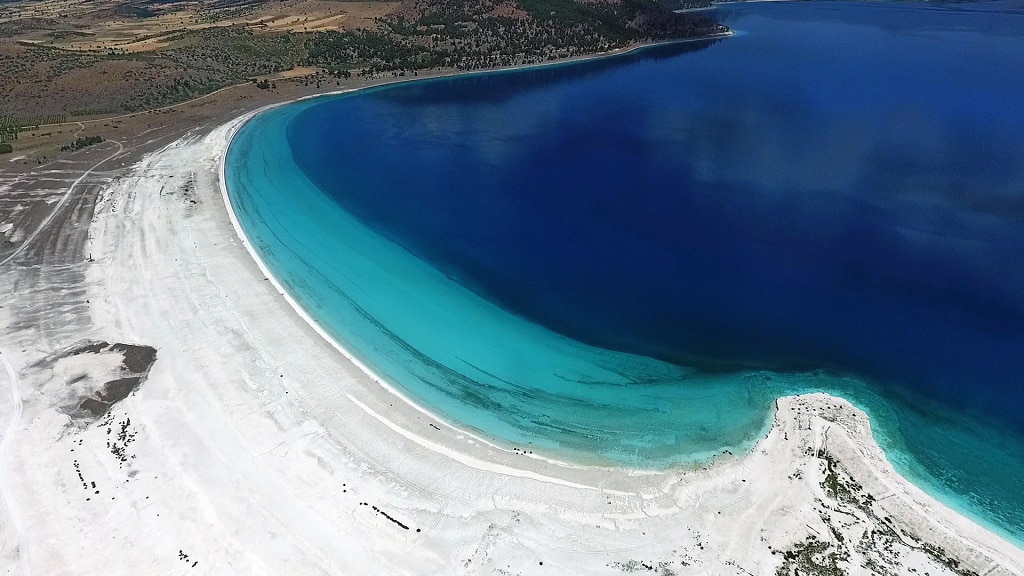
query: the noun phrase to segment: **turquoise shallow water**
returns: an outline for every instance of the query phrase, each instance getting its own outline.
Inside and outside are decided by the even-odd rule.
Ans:
[[[877,439],[898,470],[931,492],[1018,542],[1024,541],[1024,448],[1011,411],[987,408],[1016,402],[1000,375],[965,361],[948,364],[919,352],[920,366],[891,365],[885,334],[916,333],[923,349],[945,346],[921,328],[946,329],[951,349],[994,350],[994,362],[1013,374],[1018,365],[998,354],[1021,341],[1014,325],[1001,326],[985,345],[943,318],[963,308],[976,310],[971,327],[989,321],[984,279],[927,294],[934,306],[916,313],[909,298],[881,324],[849,324],[847,341],[819,330],[851,321],[823,304],[809,321],[800,312],[823,295],[809,292],[790,309],[779,295],[810,288],[805,284],[765,282],[754,295],[736,291],[737,278],[682,257],[675,259],[684,280],[631,267],[632,253],[606,275],[600,264],[615,261],[614,247],[634,241],[636,236],[542,235],[538,252],[521,251],[525,272],[515,267],[520,255],[493,238],[492,230],[507,231],[517,247],[531,247],[537,225],[518,229],[506,222],[540,222],[554,230],[573,229],[550,216],[569,205],[573,222],[615,197],[573,196],[575,190],[632,190],[628,206],[659,206],[701,242],[702,252],[730,260],[729,274],[772,263],[764,243],[748,262],[717,232],[736,219],[779,244],[805,223],[763,199],[777,193],[820,208],[834,227],[850,206],[801,196],[806,181],[861,181],[844,162],[868,136],[853,130],[837,131],[835,108],[883,110],[892,97],[852,89],[859,77],[902,73],[843,55],[834,40],[904,42],[930,53],[934,35],[952,34],[939,15],[838,3],[827,7],[743,6],[722,15],[745,36],[708,45],[656,49],[599,62],[417,83],[292,104],[266,112],[244,126],[230,145],[226,172],[231,200],[247,234],[275,275],[328,332],[410,397],[454,422],[505,443],[575,461],[657,468],[702,462],[726,450],[747,450],[767,431],[774,399],[796,392],[827,391],[848,398],[870,414]],[[893,159],[887,147],[871,170],[909,175],[887,209],[937,215],[917,191],[923,179],[941,183],[948,196],[966,192],[932,167],[960,150]],[[942,108],[964,106],[995,116],[1002,127],[984,135],[998,143],[1010,141],[1021,120],[997,118],[1009,89],[993,86],[957,97],[958,63],[937,82],[952,93],[923,99],[919,108],[984,126],[984,120]],[[703,323],[692,345],[687,329],[626,321],[648,313],[641,304],[663,298],[663,286],[714,309],[749,301],[715,316],[731,320],[717,325],[688,309],[659,308]],[[803,128],[825,124],[833,133],[831,170],[817,173],[807,155],[818,146]],[[729,204],[665,204],[656,194],[684,176],[697,182],[670,197],[717,194]],[[992,170],[968,170],[989,187],[1016,187],[1015,156]],[[846,73],[815,83],[780,73],[779,67],[823,75],[822,49],[847,66]],[[674,151],[665,139],[696,133],[712,147]],[[658,172],[672,151],[695,159],[684,174]],[[798,268],[800,253],[789,246],[775,268],[794,266],[799,279],[821,266]],[[949,279],[950,273],[935,256],[913,273]],[[932,81],[913,77],[886,90],[915,95]],[[989,386],[948,385],[941,374],[976,375]],[[741,194],[720,184],[730,179],[764,185]],[[815,185],[814,191],[847,198],[859,189]],[[969,223],[988,235],[1020,222]],[[786,327],[786,331],[751,336],[737,326]],[[591,295],[614,283],[619,300],[600,300]],[[789,137],[757,141],[746,135],[769,129]],[[510,294],[494,289],[528,277],[530,284]],[[644,213],[637,229],[657,231],[658,218]],[[556,272],[567,269],[593,288],[574,286]],[[997,398],[1001,389],[1008,402],[957,402],[958,397]],[[852,241],[859,251],[876,237],[871,229]],[[919,116],[901,130],[937,128]],[[588,238],[590,251],[568,250],[577,237]],[[700,219],[689,221],[671,211],[696,208]],[[992,23],[957,21],[956,29],[980,26],[992,31]],[[669,253],[677,233],[670,230],[659,246]],[[516,300],[521,295],[550,307],[534,309]],[[978,43],[979,55],[1004,48],[997,44]],[[914,148],[919,141],[886,143],[892,149]],[[509,181],[530,183],[530,189],[503,189]],[[896,286],[913,297],[920,288],[904,283]],[[845,296],[875,293],[859,284]],[[453,247],[481,246],[481,256]],[[716,287],[730,296],[708,301]],[[613,230],[631,227],[627,213]],[[754,213],[741,200],[759,198]],[[976,251],[998,263],[1003,254]],[[1000,30],[1012,40],[1020,29]],[[884,252],[869,255],[884,266]],[[871,340],[878,348],[849,344]],[[791,111],[811,109],[810,119]],[[484,212],[462,212],[476,203]]]

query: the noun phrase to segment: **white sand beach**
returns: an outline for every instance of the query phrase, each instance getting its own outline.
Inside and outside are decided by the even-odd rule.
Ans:
[[[897,475],[875,443],[866,417],[845,401],[821,394],[779,399],[773,428],[751,453],[724,459],[705,469],[652,472],[565,465],[498,448],[433,418],[393,393],[329,344],[296,312],[254,260],[238,237],[222,198],[219,163],[238,121],[186,137],[109,177],[88,230],[89,265],[82,267],[80,306],[48,305],[71,300],[79,285],[50,283],[45,291],[25,289],[38,268],[10,269],[0,276],[3,304],[0,308],[0,424],[0,573],[47,575],[231,574],[304,575],[329,574],[758,574],[795,573],[1024,575],[1024,552],[943,505]],[[122,343],[156,348],[156,359],[138,387],[95,423],[68,414],[106,381],[125,377],[128,355],[88,342]]]

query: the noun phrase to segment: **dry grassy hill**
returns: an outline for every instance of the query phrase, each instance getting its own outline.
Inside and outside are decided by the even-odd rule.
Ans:
[[[715,22],[695,13],[678,14],[651,0],[414,0],[371,2],[320,0],[203,0],[189,2],[101,0],[22,0],[0,4],[0,114],[21,118],[50,114],[76,118],[153,109],[194,98],[226,86],[249,81],[268,87],[284,77],[305,76],[316,85],[352,76],[402,75],[430,69],[467,70],[538,62],[609,50],[643,42],[705,35],[723,31]]]

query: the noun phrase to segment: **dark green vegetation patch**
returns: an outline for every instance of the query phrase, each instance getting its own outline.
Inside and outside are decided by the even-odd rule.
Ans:
[[[355,70],[362,75],[440,68],[467,70],[529,64],[623,48],[638,43],[683,39],[725,32],[725,28],[701,14],[678,14],[650,0],[582,3],[571,0],[520,0],[512,2],[450,0],[441,2],[418,2],[411,5],[412,9],[380,19],[377,30],[320,33],[312,37],[307,45],[309,65],[324,67],[336,74],[342,70]]]
[[[99,143],[103,141],[103,138],[99,136],[89,136],[85,137],[79,137],[74,141],[60,148],[61,151],[76,151]]]

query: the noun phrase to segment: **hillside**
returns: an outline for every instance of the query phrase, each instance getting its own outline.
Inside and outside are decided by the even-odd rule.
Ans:
[[[304,83],[335,85],[341,78],[414,74],[427,70],[470,70],[541,62],[606,51],[640,43],[696,37],[724,32],[724,28],[700,13],[677,13],[651,0],[404,0],[400,2],[357,2],[307,0],[164,2],[110,2],[76,3],[69,0],[29,0],[0,4],[0,116],[11,115],[22,124],[32,123],[28,116],[63,115],[73,118],[146,110],[181,102],[227,86],[250,81],[270,89],[281,79],[301,77]]]

